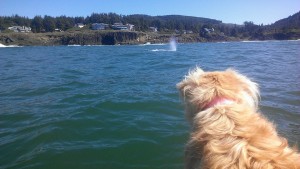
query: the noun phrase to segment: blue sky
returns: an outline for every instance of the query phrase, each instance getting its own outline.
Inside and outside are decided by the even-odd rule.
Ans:
[[[226,23],[232,23],[241,24],[245,21],[252,21],[256,24],[270,24],[276,21],[287,17],[299,11],[300,11],[300,0],[191,0],[187,1],[181,0],[47,0],[28,0],[24,1],[16,0],[0,0],[0,16],[10,16],[14,14],[31,18],[37,15],[42,15],[58,16],[62,15],[71,16],[87,16],[94,12],[99,13],[105,13],[112,12],[125,15],[134,14],[145,14],[154,16],[175,14],[191,16],[203,17],[220,20]]]

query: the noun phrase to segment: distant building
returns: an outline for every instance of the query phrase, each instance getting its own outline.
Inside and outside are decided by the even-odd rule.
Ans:
[[[112,29],[117,30],[128,30],[128,27],[127,26],[122,24],[123,23],[115,23],[112,25]]]
[[[31,27],[21,26],[11,26],[13,27],[8,27],[8,29],[13,31],[16,32],[23,32],[23,33],[27,32],[31,32]]]
[[[193,31],[189,30],[179,30],[175,29],[175,33],[178,34],[193,34]]]
[[[58,32],[64,32],[60,29],[57,28],[53,31]]]
[[[214,32],[214,28],[208,29],[210,28],[204,28],[204,30],[207,34],[208,33]]]
[[[155,32],[157,32],[157,27],[149,27],[150,31]]]
[[[108,24],[100,23],[93,23],[92,26],[92,30],[104,30],[108,28],[110,26]]]
[[[85,25],[82,23],[76,23],[74,27],[79,28],[83,28]]]
[[[186,30],[186,34],[193,34],[193,31],[189,30]]]
[[[117,30],[127,30],[134,31],[134,25],[130,24],[123,25],[122,23],[115,23],[112,25],[112,29]]]
[[[126,24],[126,25],[128,28],[128,30],[133,31],[134,31],[134,25],[130,24]]]

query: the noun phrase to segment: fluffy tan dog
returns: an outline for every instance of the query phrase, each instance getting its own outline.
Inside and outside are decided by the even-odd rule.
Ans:
[[[300,155],[296,152],[296,148],[292,149],[288,147],[288,143],[286,139],[278,136],[274,125],[259,113],[257,113],[259,92],[257,84],[251,81],[246,77],[230,69],[223,72],[205,72],[198,67],[187,75],[184,80],[177,84],[177,87],[180,91],[185,103],[186,109],[186,115],[192,126],[192,131],[189,142],[186,147],[186,160],[185,169],[196,169],[200,168],[205,169],[300,169]]]

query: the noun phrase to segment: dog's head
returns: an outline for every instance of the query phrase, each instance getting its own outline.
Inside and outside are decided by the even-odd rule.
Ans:
[[[188,120],[192,121],[193,117],[199,112],[204,110],[210,107],[212,103],[217,99],[223,99],[229,100],[238,104],[246,104],[251,107],[256,109],[257,107],[259,93],[258,89],[257,84],[253,82],[246,77],[231,69],[227,69],[226,71],[205,72],[201,69],[197,67],[192,71],[189,72],[181,82],[177,84],[177,87],[180,91],[182,97],[186,105],[186,113]]]

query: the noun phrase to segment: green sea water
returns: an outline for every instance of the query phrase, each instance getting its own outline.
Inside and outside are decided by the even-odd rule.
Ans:
[[[177,44],[177,50],[171,49],[168,44],[127,46],[69,46],[47,47],[22,47],[0,48],[0,169],[14,168],[18,169],[31,168],[44,169],[87,168],[124,169],[128,168],[149,169],[183,168],[184,156],[184,146],[188,139],[190,129],[183,115],[183,108],[175,86],[189,70],[197,65],[206,70],[223,70],[231,67],[248,76],[260,85],[261,95],[260,109],[269,119],[275,123],[280,134],[288,138],[291,145],[299,145],[300,139],[300,41],[271,41],[265,42],[198,43],[194,44]]]

